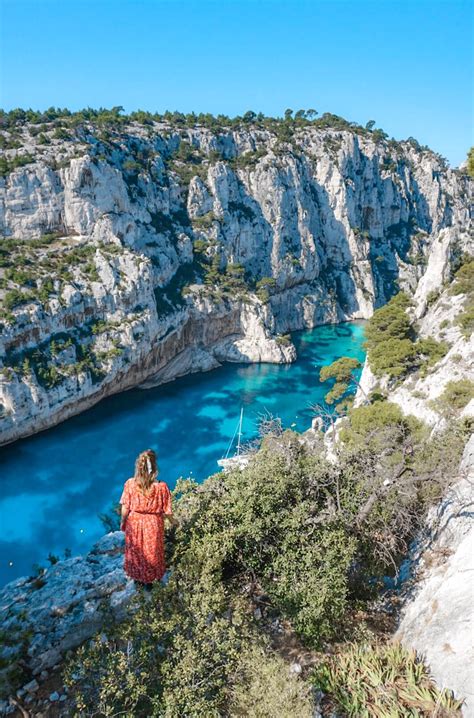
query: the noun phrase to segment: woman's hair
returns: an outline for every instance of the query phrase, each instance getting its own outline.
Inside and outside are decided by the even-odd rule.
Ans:
[[[139,454],[136,460],[134,477],[138,483],[141,490],[144,494],[150,489],[158,474],[158,470],[156,457],[156,453],[152,449],[148,449]]]

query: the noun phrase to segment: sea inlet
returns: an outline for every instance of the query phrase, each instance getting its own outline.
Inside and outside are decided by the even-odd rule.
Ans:
[[[22,575],[32,575],[34,565],[48,566],[48,554],[55,556],[75,555],[88,550],[93,542],[106,532],[99,516],[119,500],[124,481],[133,475],[135,456],[147,447],[157,451],[161,478],[173,489],[179,477],[193,477],[199,482],[219,470],[216,462],[226,451],[236,427],[242,406],[244,410],[242,441],[249,441],[256,436],[260,416],[269,414],[280,418],[284,427],[302,431],[310,428],[314,404],[321,404],[329,387],[318,382],[320,368],[342,356],[350,356],[364,361],[363,323],[354,322],[320,327],[292,334],[299,358],[291,365],[259,364],[227,364],[210,372],[190,375],[153,389],[145,390],[134,389],[108,398],[81,414],[45,432],[0,448],[1,497],[0,502],[0,580],[2,584]]]

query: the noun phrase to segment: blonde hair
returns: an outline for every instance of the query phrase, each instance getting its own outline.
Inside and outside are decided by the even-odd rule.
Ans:
[[[140,453],[135,462],[135,472],[134,477],[143,493],[147,493],[158,475],[157,459],[156,454],[153,450],[148,449]]]

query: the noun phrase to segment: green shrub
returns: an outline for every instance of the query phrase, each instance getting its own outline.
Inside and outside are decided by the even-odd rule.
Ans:
[[[245,298],[249,291],[249,286],[246,279],[244,267],[237,263],[228,263],[223,270],[221,263],[221,259],[220,255],[216,253],[210,258],[205,254],[201,252],[199,255],[199,268],[203,275],[204,284],[208,287],[208,291],[216,298],[221,298],[225,296],[232,296],[234,299],[239,298]]]
[[[256,295],[262,303],[267,303],[269,300],[272,292],[276,287],[276,280],[272,277],[264,277],[256,282]]]
[[[313,705],[310,687],[295,675],[290,674],[288,664],[276,653],[257,645],[251,645],[244,648],[239,661],[233,681],[229,704],[229,716],[252,718],[310,718],[314,715]]]
[[[440,295],[440,289],[434,289],[429,292],[426,299],[427,306],[429,307],[433,305],[436,302]]]
[[[474,146],[472,147],[471,147],[468,153],[467,164],[467,168],[468,174],[470,177],[474,177]]]
[[[433,408],[445,415],[450,416],[462,410],[474,397],[474,382],[468,379],[455,380],[448,382],[442,394],[437,399],[433,401]]]
[[[411,323],[406,311],[410,305],[410,301],[405,293],[400,292],[396,295],[385,305],[374,312],[373,316],[369,319],[365,328],[365,332],[368,348],[383,341],[394,338],[399,339],[405,339],[411,334]]]
[[[57,127],[54,132],[53,134],[53,138],[55,139],[62,140],[66,140],[71,139],[71,136],[69,132],[63,128],[59,127]]]
[[[465,294],[470,294],[474,292],[474,259],[468,257],[457,271],[456,271],[453,282],[450,288],[450,292],[452,295]]]
[[[372,404],[358,407],[351,410],[350,415],[350,428],[346,429],[341,433],[344,440],[349,441],[357,440],[366,441],[370,434],[378,434],[386,427],[398,427],[408,432],[421,430],[421,423],[414,417],[404,415],[400,407],[396,404],[385,400],[380,401],[376,401]]]
[[[110,328],[109,324],[105,321],[100,319],[91,324],[91,330],[93,334],[100,334],[106,331]]]
[[[404,374],[411,365],[416,355],[411,338],[412,333],[411,322],[406,310],[411,305],[408,298],[404,293],[399,293],[384,306],[376,310],[365,326],[366,346],[368,353],[368,360],[371,368],[375,375],[380,376],[387,374],[392,377],[399,377]]]
[[[255,151],[248,151],[243,154],[237,155],[234,159],[229,160],[228,164],[234,169],[238,169],[251,168],[255,167],[262,158],[267,155],[267,149],[260,149]]]
[[[122,167],[123,171],[130,174],[138,174],[141,170],[142,169],[141,165],[137,161],[130,159],[123,161]]]
[[[194,217],[192,220],[192,225],[198,229],[203,230],[207,230],[211,229],[213,225],[216,220],[216,218],[213,212],[210,211],[205,214],[198,217]]]
[[[373,315],[368,321],[365,331],[369,365],[375,375],[380,376],[387,375],[391,378],[401,378],[408,373],[421,367],[424,373],[447,353],[449,346],[446,342],[439,342],[430,337],[415,341],[415,331],[406,310],[409,305],[409,300],[402,292],[394,297],[383,307],[375,311]]]
[[[4,275],[6,279],[19,285],[34,286],[35,283],[34,278],[34,273],[32,270],[26,271],[22,269],[10,268],[6,270],[5,275]]]
[[[242,646],[248,643],[250,631],[247,618],[237,603],[229,610],[224,610],[223,595],[211,573],[200,576],[193,588],[184,572],[171,576],[168,586],[157,585],[151,603],[139,599],[133,618],[117,627],[109,626],[105,642],[100,636],[91,646],[82,647],[66,672],[66,680],[79,713],[92,711],[96,714],[108,716],[123,712],[131,716],[217,716],[223,713],[227,700],[226,687],[237,664]]]
[[[30,292],[23,292],[17,289],[14,289],[7,292],[6,293],[3,300],[3,305],[7,310],[11,310],[21,305],[34,301],[34,295]]]
[[[277,335],[275,339],[276,343],[281,346],[285,347],[290,346],[291,342],[291,336],[290,334],[287,334],[283,335]]]
[[[387,375],[392,378],[399,378],[406,374],[410,368],[414,365],[417,355],[417,351],[413,342],[409,338],[404,339],[390,338],[372,346],[368,353],[370,367],[376,376],[380,376]]]
[[[419,390],[415,390],[411,392],[413,397],[416,398],[421,399],[425,399],[426,397],[426,393],[422,391]]]
[[[470,337],[474,331],[474,301],[470,298],[468,298],[464,305],[463,311],[458,315],[457,320],[457,324],[461,327],[461,332],[466,339]]]
[[[427,337],[419,340],[414,346],[415,346],[417,353],[417,360],[421,365],[422,373],[426,373],[426,369],[433,366],[445,356],[449,350],[449,345],[445,342],[441,341],[437,341],[431,337]]]
[[[96,263],[92,260],[84,264],[83,264],[81,268],[84,274],[92,281],[96,282],[100,281],[100,275],[97,268]]]
[[[22,155],[17,155],[10,160],[4,157],[0,157],[0,176],[5,176],[17,168],[22,167],[35,161],[34,157],[28,154]]]

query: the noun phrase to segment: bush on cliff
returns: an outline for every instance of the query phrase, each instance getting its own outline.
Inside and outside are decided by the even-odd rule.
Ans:
[[[462,263],[455,274],[453,282],[450,288],[450,293],[454,295],[465,294],[465,298],[462,311],[457,318],[457,323],[460,327],[463,335],[468,340],[474,330],[474,260],[468,255],[462,258]]]
[[[467,405],[474,397],[474,382],[469,379],[453,380],[448,382],[442,394],[435,400],[433,400],[433,407],[447,417],[452,417],[467,406]]]
[[[447,343],[437,341],[431,337],[416,340],[416,332],[407,310],[410,306],[410,301],[406,294],[400,292],[391,299],[386,305],[376,310],[367,323],[365,330],[368,361],[371,369],[376,376],[388,375],[391,379],[400,379],[411,371],[420,370],[424,373],[447,353],[449,347]]]
[[[470,294],[474,292],[474,259],[468,255],[462,255],[461,264],[455,273],[453,282],[450,288],[450,293],[453,295],[466,294]]]

